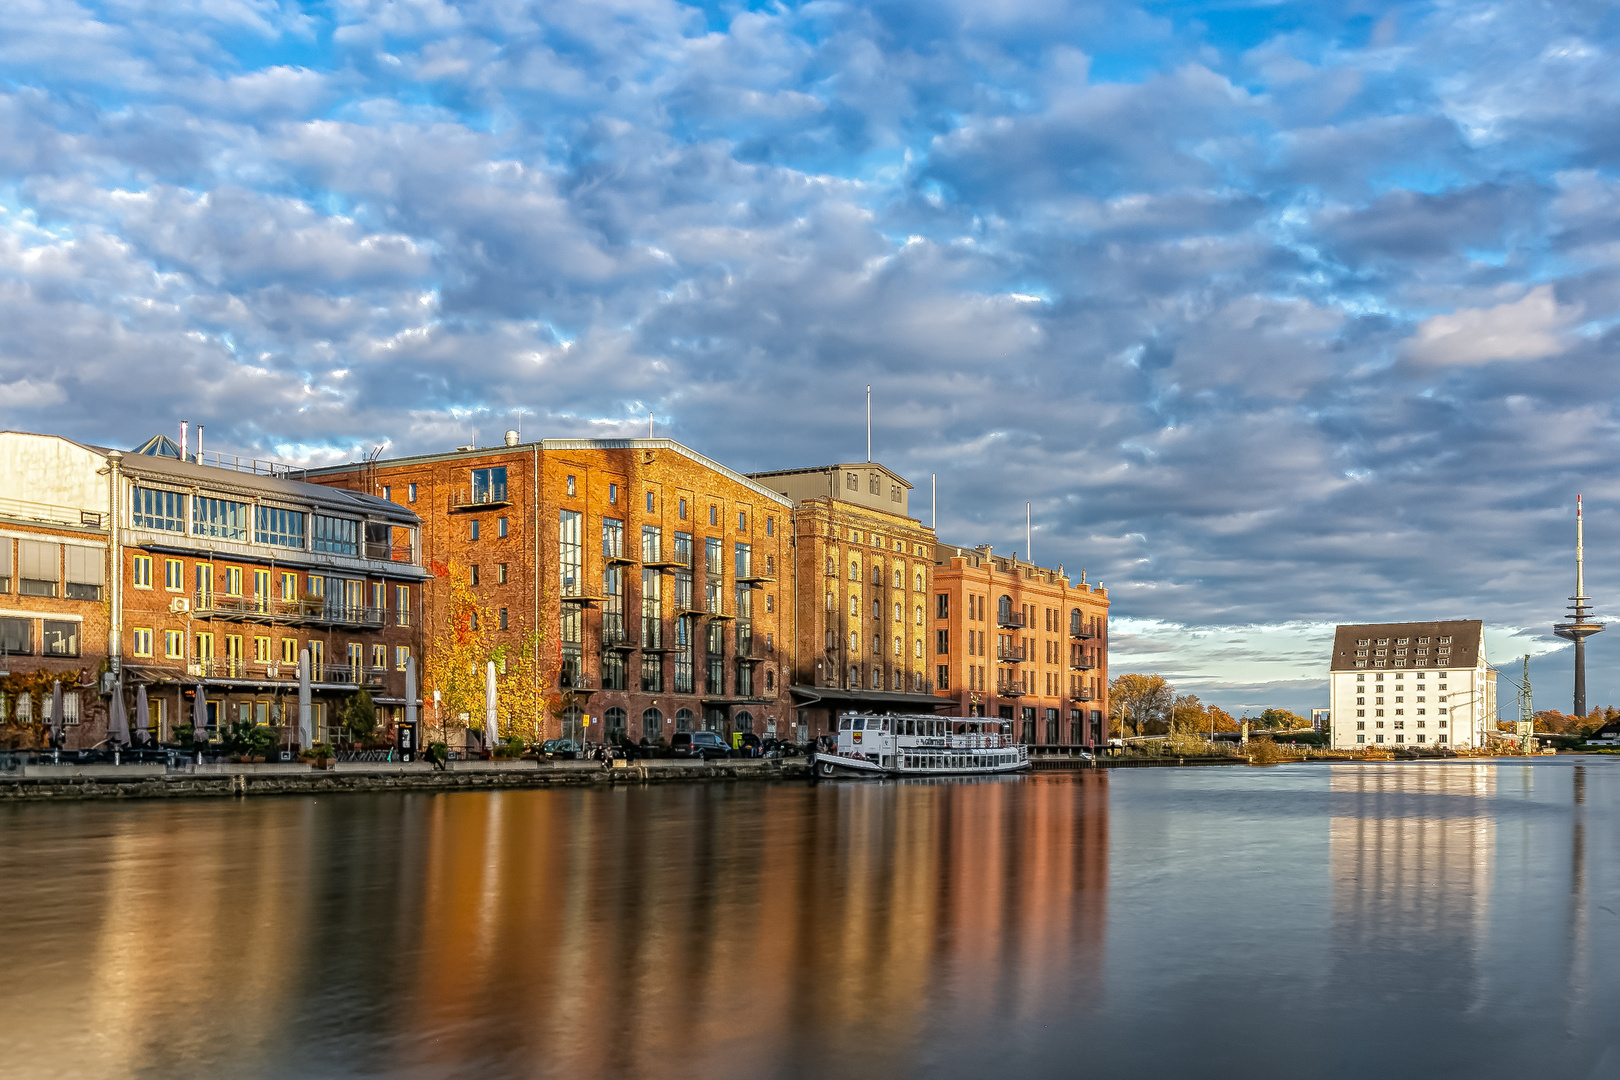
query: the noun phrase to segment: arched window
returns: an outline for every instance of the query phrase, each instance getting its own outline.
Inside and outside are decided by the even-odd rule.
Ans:
[[[882,673],[880,668],[875,665],[872,674],[872,689],[882,689]]]
[[[704,710],[704,724],[706,730],[718,732],[723,731],[725,724],[725,712],[723,708],[710,706]]]
[[[826,595],[826,610],[830,612],[835,610],[835,603],[834,594],[829,591]]]
[[[893,638],[893,652],[896,657],[903,657],[903,645],[902,638],[897,635]]]
[[[859,566],[858,562],[852,560],[850,563],[849,574],[849,580],[859,580]]]
[[[1013,623],[1012,606],[1012,601],[1010,596],[1004,595],[998,600],[998,622],[1002,625],[1008,625]]]
[[[893,588],[900,589],[904,587],[903,576],[903,569],[896,567],[893,571]]]
[[[914,640],[914,655],[916,659],[921,659],[923,655],[923,646],[922,639],[919,638]]]
[[[1083,631],[1083,616],[1080,609],[1074,607],[1070,614],[1070,633],[1074,636],[1079,636]]]
[[[643,731],[643,737],[650,742],[656,742],[662,737],[663,716],[660,710],[656,708],[648,708],[643,713],[642,719]]]
[[[733,723],[734,729],[739,732],[752,732],[753,728],[753,717],[749,711],[742,710],[735,715]]]
[[[924,622],[924,611],[923,606],[919,604],[915,608],[914,617],[915,625],[922,626]]]
[[[897,601],[893,604],[893,620],[897,623],[903,623],[903,606],[901,602]]]
[[[874,585],[882,585],[882,569],[880,565],[874,565],[872,568],[872,581]]]
[[[684,733],[692,731],[693,714],[690,709],[683,708],[678,710],[675,716],[675,727],[677,732]]]
[[[617,741],[624,736],[627,716],[626,710],[616,706],[607,709],[604,715],[605,727],[605,736],[610,741]]]
[[[851,631],[849,648],[852,653],[858,651],[859,647],[858,634],[856,631]]]
[[[860,613],[860,599],[858,594],[852,594],[850,598],[850,615],[858,618]]]
[[[920,570],[916,572],[914,579],[914,589],[919,592],[923,591],[924,587],[924,573]]]
[[[859,688],[860,683],[858,666],[852,664],[849,669],[848,684],[848,688],[853,689]]]
[[[767,668],[765,676],[765,688],[768,693],[774,693],[775,688],[774,671]]]
[[[826,574],[829,576],[835,576],[836,572],[835,562],[833,557],[829,555],[826,559]]]

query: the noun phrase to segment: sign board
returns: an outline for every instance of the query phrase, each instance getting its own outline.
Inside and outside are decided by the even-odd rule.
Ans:
[[[1533,721],[1518,721],[1515,726],[1517,735],[1521,737],[1527,737],[1533,734]]]
[[[396,725],[396,747],[402,761],[413,761],[417,748],[417,724],[407,722],[401,722]]]

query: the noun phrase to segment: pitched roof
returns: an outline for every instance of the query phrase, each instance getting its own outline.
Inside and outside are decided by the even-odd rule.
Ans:
[[[1356,670],[1358,659],[1367,661],[1366,668],[1378,667],[1372,660],[1384,660],[1383,667],[1416,667],[1416,647],[1428,648],[1425,667],[1454,668],[1473,668],[1484,658],[1483,624],[1480,619],[1390,624],[1352,624],[1337,626],[1330,665],[1330,671]],[[1449,654],[1441,658],[1437,652],[1440,637],[1450,637]],[[1367,657],[1356,657],[1358,648],[1367,650]],[[1409,640],[1405,646],[1395,644],[1401,637]],[[1396,656],[1396,648],[1407,649],[1405,655]],[[1374,656],[1379,648],[1385,652],[1385,657]],[[1418,638],[1429,638],[1428,642],[1419,645]],[[1358,647],[1358,642],[1364,640],[1370,644]]]

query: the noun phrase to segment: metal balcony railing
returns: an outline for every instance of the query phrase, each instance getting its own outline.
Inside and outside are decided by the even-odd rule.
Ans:
[[[1081,689],[1083,690],[1071,691],[1070,696],[1072,700],[1081,701],[1090,701],[1094,699],[1093,692],[1087,689]]]
[[[1003,684],[998,684],[996,692],[997,696],[1006,697],[1020,697],[1025,696],[1026,691],[1021,683],[1005,683]]]
[[[998,616],[997,627],[1012,629],[1020,629],[1024,627],[1025,623],[1023,613],[1010,613]]]
[[[1078,639],[1091,639],[1095,636],[1092,631],[1083,627],[1077,629],[1071,626],[1071,637]]]
[[[382,626],[388,617],[387,608],[329,602],[326,598],[311,597],[289,600],[253,595],[232,595],[205,589],[194,591],[192,602],[195,614],[227,619],[295,623],[327,623],[337,625]]]
[[[184,664],[185,675],[195,678],[233,680],[273,681],[297,684],[299,675],[297,663],[266,663],[235,658],[216,658],[189,661]],[[346,663],[311,663],[311,683],[363,686],[382,685],[388,669],[363,665],[353,666]]]
[[[399,562],[413,562],[413,553],[410,545],[397,545],[387,542],[367,541],[363,544],[362,553],[364,558],[372,560]]]
[[[456,489],[450,497],[449,506],[450,511],[460,511],[503,507],[510,504],[506,487],[494,487],[489,489],[478,490],[466,489]]]
[[[1021,663],[1025,661],[1025,651],[1023,647],[1000,647],[997,652],[998,663]]]
[[[1087,671],[1092,670],[1097,666],[1084,656],[1078,657],[1071,657],[1069,666],[1072,670]]]

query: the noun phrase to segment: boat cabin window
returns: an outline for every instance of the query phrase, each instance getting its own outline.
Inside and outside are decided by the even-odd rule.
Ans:
[[[851,729],[851,720],[848,718],[844,718],[840,724],[840,730],[847,731]]]

